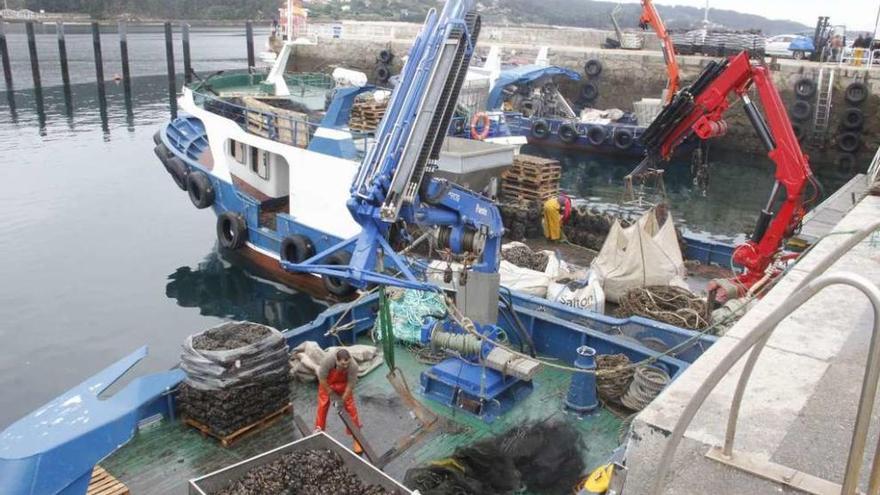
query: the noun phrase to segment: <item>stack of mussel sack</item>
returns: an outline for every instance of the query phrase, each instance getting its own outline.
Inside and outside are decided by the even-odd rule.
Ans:
[[[572,210],[570,217],[563,227],[564,233],[569,242],[597,251],[601,248],[615,219],[612,215],[582,206]],[[510,201],[501,204],[500,209],[502,220],[506,229],[504,238],[514,241],[520,241],[543,237],[543,204],[537,201]],[[627,226],[630,222],[626,220],[621,220],[623,227]]]
[[[274,328],[249,322],[229,322],[187,338],[181,358],[181,367],[187,376],[179,391],[178,400],[183,418],[197,422],[218,437],[224,437],[286,408],[290,402],[290,373],[288,347],[281,333]]]

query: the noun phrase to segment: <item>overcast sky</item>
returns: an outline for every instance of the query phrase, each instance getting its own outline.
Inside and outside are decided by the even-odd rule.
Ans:
[[[709,0],[710,10],[709,16],[711,21],[711,9],[716,8],[760,15],[772,19],[786,19],[800,22],[809,26],[815,26],[818,16],[829,16],[832,24],[845,24],[851,30],[873,31],[880,0]],[[684,5],[704,8],[706,0],[657,0],[655,4],[670,5]],[[621,0],[630,3],[639,3],[639,0]]]

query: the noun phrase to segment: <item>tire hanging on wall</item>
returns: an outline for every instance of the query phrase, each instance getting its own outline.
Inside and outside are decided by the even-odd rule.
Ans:
[[[845,100],[852,105],[859,105],[867,99],[869,93],[867,85],[859,81],[855,81],[847,86],[845,93]]]
[[[217,230],[218,241],[223,248],[233,250],[241,248],[246,242],[248,235],[246,221],[242,215],[229,211],[227,211],[218,216],[216,231]]]
[[[161,133],[162,135],[162,129],[158,129],[153,135],[153,140],[155,145],[159,145],[162,144]]]
[[[808,101],[802,100],[798,100],[791,106],[790,112],[792,119],[799,121],[804,121],[808,119],[812,113],[812,105]]]
[[[812,97],[815,93],[816,89],[816,83],[810,78],[805,77],[798,80],[795,84],[794,89],[797,96],[804,99]]]
[[[549,124],[544,119],[533,122],[531,130],[531,134],[534,138],[543,140],[547,138],[550,133],[550,129]]]
[[[578,131],[575,125],[568,123],[563,123],[560,127],[558,132],[561,140],[567,144],[571,144],[575,143],[578,139],[579,135]]]
[[[844,129],[853,131],[861,129],[864,123],[864,113],[858,108],[850,107],[845,110],[841,120],[842,125]]]
[[[213,184],[210,178],[206,173],[199,170],[188,173],[187,180],[187,189],[190,200],[197,209],[204,209],[213,205],[215,200],[215,192]]]
[[[394,54],[388,49],[384,49],[379,52],[378,59],[381,63],[386,64],[390,64],[394,58]]]
[[[381,64],[376,67],[374,72],[376,81],[381,84],[386,84],[389,82],[391,75],[391,71],[390,67],[384,64]]]
[[[326,275],[322,275],[322,280],[327,291],[336,296],[341,297],[346,297],[354,293],[356,288],[343,279]],[[351,256],[348,252],[338,252],[331,255],[324,260],[324,264],[328,265],[345,266],[349,264]]]
[[[633,144],[634,140],[634,136],[633,132],[629,129],[625,128],[620,128],[615,130],[613,138],[614,145],[619,149],[624,150],[628,150]]]
[[[582,99],[588,102],[592,102],[598,98],[599,93],[598,89],[594,83],[588,81],[583,84],[581,91],[581,95]]]
[[[838,134],[837,143],[839,149],[847,153],[853,153],[857,151],[861,145],[861,139],[858,133],[850,132],[846,132],[839,135]]]
[[[590,126],[587,131],[587,138],[590,143],[595,146],[598,146],[604,143],[607,136],[605,128],[601,126]]]
[[[299,234],[295,234],[287,237],[282,241],[280,252],[280,257],[282,261],[286,261],[292,263],[300,263],[312,257],[316,254],[315,246],[307,236]]]
[[[585,63],[584,70],[585,74],[590,78],[594,78],[600,75],[603,69],[603,65],[599,60],[595,59],[590,59]]]
[[[189,173],[189,170],[184,162],[179,157],[173,157],[166,162],[166,169],[172,177],[174,181],[181,190],[186,191],[187,189],[187,177]]]

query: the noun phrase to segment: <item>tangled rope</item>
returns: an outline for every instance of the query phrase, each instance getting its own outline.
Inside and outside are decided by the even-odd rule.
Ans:
[[[624,354],[614,354],[612,355],[600,355],[596,357],[597,369],[597,388],[599,396],[604,402],[611,402],[618,401],[623,394],[625,393],[634,374],[634,369],[629,366],[631,362],[629,358]]]
[[[669,375],[663,370],[657,367],[649,366],[641,366],[636,369],[632,382],[625,394],[621,397],[620,402],[625,406],[634,411],[640,411],[653,401],[668,384],[671,381]]]
[[[616,314],[621,317],[641,316],[688,329],[699,330],[707,328],[709,324],[705,317],[707,308],[705,300],[685,289],[671,286],[649,286],[649,287],[629,289],[619,301],[620,307]]]

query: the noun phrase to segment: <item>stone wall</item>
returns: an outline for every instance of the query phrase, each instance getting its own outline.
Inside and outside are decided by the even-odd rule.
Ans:
[[[527,63],[534,60],[541,46],[550,46],[550,63],[570,68],[582,73],[584,62],[590,59],[601,60],[604,70],[595,81],[599,90],[599,97],[594,103],[595,107],[631,110],[633,102],[645,97],[659,97],[666,85],[667,75],[662,53],[658,51],[605,50],[597,47],[610,33],[596,30],[547,27],[543,28],[486,26],[477,49],[483,57],[493,45],[501,46],[505,59]],[[380,50],[389,48],[396,54],[394,70],[399,71],[402,61],[418,28],[415,24],[384,23],[344,23],[343,39],[321,38],[316,46],[299,46],[295,56],[294,70],[325,70],[334,66],[346,66],[372,74]],[[843,96],[846,86],[856,79],[868,82],[871,97],[861,107],[865,114],[865,126],[862,134],[863,144],[857,158],[859,165],[865,168],[880,143],[880,84],[873,83],[880,75],[880,71],[832,66],[836,69],[834,98],[828,142],[824,148],[815,148],[808,138],[801,144],[816,168],[831,166],[839,155],[835,142],[842,114],[846,107]],[[729,133],[713,141],[713,145],[719,148],[748,153],[765,153],[739,104],[735,103],[728,113]],[[791,106],[795,100],[793,88],[796,82],[803,77],[817,79],[821,65],[815,63],[781,60],[773,65],[774,81],[786,105]],[[710,58],[698,56],[678,56],[683,84],[695,79]],[[581,88],[576,84],[566,84],[562,89],[574,102]],[[806,122],[805,126],[811,129],[811,122]]]

